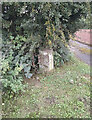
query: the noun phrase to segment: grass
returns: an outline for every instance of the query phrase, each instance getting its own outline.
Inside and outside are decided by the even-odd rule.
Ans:
[[[23,95],[20,95],[13,100],[6,100],[6,101],[3,106],[3,109],[4,113],[3,117],[10,118],[55,118],[89,118],[90,116],[90,89],[89,91],[90,83],[90,67],[86,64],[82,62],[75,58],[74,58],[67,64],[66,64],[62,67],[55,69],[49,73],[40,74],[35,76],[31,79],[25,79],[25,80],[28,84],[28,86],[24,93],[21,94]]]

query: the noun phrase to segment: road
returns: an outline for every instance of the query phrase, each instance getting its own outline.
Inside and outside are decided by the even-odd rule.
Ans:
[[[70,42],[69,43],[71,52],[72,52],[82,61],[91,66],[92,66],[92,55],[91,50],[92,52],[92,47],[84,44],[77,41],[70,40]],[[79,49],[84,49],[88,51],[89,49],[89,53],[87,52],[88,53],[84,52],[84,53]]]

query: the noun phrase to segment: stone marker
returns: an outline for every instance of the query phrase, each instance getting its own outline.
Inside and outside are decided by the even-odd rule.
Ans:
[[[39,67],[40,71],[44,72],[45,71],[50,71],[54,68],[53,59],[53,50],[51,49],[42,49],[44,50],[39,50],[39,58],[38,56],[39,62]]]

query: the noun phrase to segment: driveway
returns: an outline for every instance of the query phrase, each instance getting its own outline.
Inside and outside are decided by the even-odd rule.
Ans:
[[[70,40],[69,44],[70,46],[70,51],[74,53],[80,60],[91,66],[92,66],[92,47],[84,44],[77,41]]]

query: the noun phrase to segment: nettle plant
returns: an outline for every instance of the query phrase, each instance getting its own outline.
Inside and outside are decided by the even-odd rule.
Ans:
[[[11,49],[10,54],[7,58],[2,57],[4,58],[1,59],[1,68],[2,66],[1,71],[2,69],[1,74],[1,78],[3,87],[3,91],[5,95],[6,94],[8,90],[9,94],[12,92],[15,93],[20,93],[18,92],[22,90],[23,91],[25,86],[21,83],[23,82],[22,76],[19,75],[20,71],[21,73],[22,67],[23,66],[18,66],[20,65],[16,63],[15,66],[12,62],[13,58],[12,54],[13,56],[13,52]]]
[[[34,38],[31,35],[30,39],[26,39],[25,37],[21,36],[20,37],[19,35],[15,37],[11,36],[10,37],[7,41],[8,42],[4,41],[3,40],[2,48],[2,52],[1,67],[1,71],[3,90],[6,94],[8,90],[9,91],[14,93],[19,93],[19,92],[24,90],[25,86],[23,83],[24,79],[23,81],[23,72],[24,74],[27,78],[31,78],[31,77],[33,74],[31,70],[33,69],[33,66],[32,61],[33,63],[32,57],[34,53],[35,47],[39,46],[38,45],[36,41],[36,39],[39,39],[39,36]],[[31,39],[32,37],[32,41]]]

